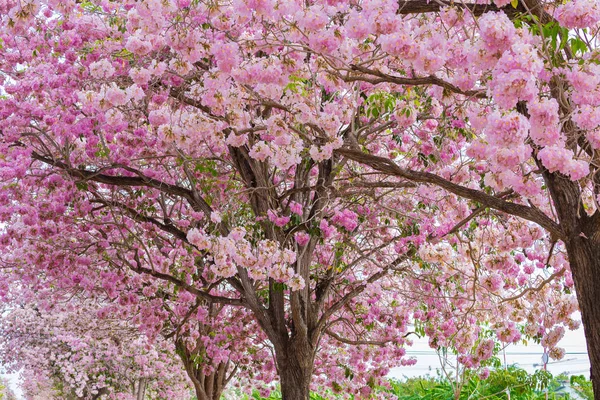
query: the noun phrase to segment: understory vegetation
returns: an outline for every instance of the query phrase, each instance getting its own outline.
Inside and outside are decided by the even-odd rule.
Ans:
[[[545,400],[547,391],[549,400],[575,400],[579,399],[594,400],[591,382],[582,375],[572,376],[562,374],[554,376],[549,372],[541,370],[531,374],[524,370],[515,366],[511,366],[506,369],[499,368],[490,372],[489,377],[482,379],[477,373],[468,372],[461,383],[453,382],[445,378],[428,376],[398,380],[391,380],[389,388],[378,388],[382,398],[396,398],[400,400],[504,400]],[[282,400],[281,391],[275,390],[267,397],[261,397],[257,390],[252,396],[240,396],[244,400]],[[347,398],[347,396],[331,393],[323,395],[312,393],[310,400],[330,400]],[[359,396],[352,396],[351,400],[359,400]]]

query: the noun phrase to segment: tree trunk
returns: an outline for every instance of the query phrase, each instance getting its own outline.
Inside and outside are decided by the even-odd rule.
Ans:
[[[282,400],[309,400],[310,392],[311,372],[309,375],[306,371],[299,368],[288,367],[286,370],[281,370],[280,375],[281,384]]]
[[[224,387],[219,387],[214,380],[208,379],[211,377],[202,377],[194,376],[193,378],[188,373],[188,376],[192,379],[197,400],[220,400],[222,394],[224,390]]]
[[[591,367],[590,371],[595,399],[600,399],[600,225],[600,214],[595,217],[589,219],[588,229],[582,229],[582,236],[573,237],[566,245],[578,300],[581,313]]]
[[[139,400],[144,400],[145,396],[146,387],[146,383],[147,383],[145,378],[140,378],[138,384],[137,390],[137,394],[136,399]]]
[[[215,367],[213,373],[209,375],[204,375],[202,365],[196,365],[194,361],[194,353],[191,352],[181,340],[176,342],[177,353],[182,361],[186,372],[193,384],[197,400],[220,400],[222,394],[227,384],[236,372],[237,366],[230,372],[231,362],[221,363]]]
[[[282,355],[277,355],[278,372],[280,377],[282,400],[309,400],[310,394],[310,385],[312,377],[314,361],[313,353],[307,343],[303,343],[305,346],[292,345],[288,346],[288,351]]]
[[[186,366],[186,371],[193,384],[197,400],[220,400],[225,387],[225,385],[221,383],[222,379],[218,375],[218,371],[208,376],[203,375],[202,372],[192,366]],[[221,368],[217,369],[221,371]]]

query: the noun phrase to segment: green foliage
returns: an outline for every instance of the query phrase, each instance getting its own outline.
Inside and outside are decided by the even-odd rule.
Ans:
[[[589,400],[593,400],[594,398],[593,391],[592,382],[587,379],[582,375],[575,376],[571,376],[570,381],[571,387],[583,397]]]
[[[553,20],[541,25],[537,17],[529,14],[524,14],[513,20],[515,27],[520,28],[526,27],[533,35],[540,36],[545,39],[545,48],[549,50],[552,60],[553,65],[559,66],[561,59],[557,57],[557,52],[568,46],[573,54],[578,55],[582,55],[590,50],[586,42],[576,36],[569,35],[569,30],[561,26],[557,21]]]
[[[574,376],[569,379],[566,375],[559,375],[555,377],[549,372],[541,370],[531,374],[520,368],[511,366],[506,369],[500,368],[492,371],[487,379],[481,379],[474,371],[467,371],[461,385],[441,377],[421,377],[407,379],[403,381],[395,380],[390,381],[390,388],[378,388],[380,394],[383,391],[393,394],[400,400],[509,400],[545,400],[547,391],[549,400],[575,400],[568,394],[561,389],[568,384],[585,399],[593,400],[592,383],[583,376]],[[275,389],[268,398],[261,397],[257,390],[250,396],[243,397],[244,400],[282,400],[281,392]],[[344,398],[329,392],[323,395],[312,393],[309,400],[332,400]]]
[[[386,92],[381,91],[371,94],[366,100],[366,113],[367,117],[373,118],[377,118],[384,114],[387,114],[393,111],[396,105],[396,99],[393,94]]]
[[[545,400],[545,390],[548,389],[548,400],[554,400],[558,399],[567,400],[572,399],[568,394],[560,393],[559,389],[563,386],[566,379],[554,378],[548,371],[538,371],[533,374],[528,374],[525,370],[515,367],[510,367],[506,369],[499,369],[492,371],[487,379],[483,380],[474,372],[466,372],[462,387],[443,379],[435,378],[413,378],[403,382],[396,381],[392,383],[392,393],[396,395],[399,400],[431,400],[454,399],[468,400],[472,399],[505,400],[509,399],[508,394],[510,392],[510,400]],[[458,397],[454,396],[458,386]]]

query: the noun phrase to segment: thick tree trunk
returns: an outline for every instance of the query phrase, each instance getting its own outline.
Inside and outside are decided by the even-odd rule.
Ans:
[[[310,394],[310,386],[312,375],[312,359],[298,360],[293,353],[284,361],[280,363],[279,372],[281,383],[282,400],[309,400]]]
[[[591,377],[595,398],[600,400],[600,226],[596,226],[600,220],[599,216],[591,218],[587,228],[582,230],[582,235],[571,239],[567,245],[567,249],[581,313],[591,367]]]
[[[595,398],[600,400],[600,210],[596,211],[592,216],[588,216],[581,200],[582,193],[579,184],[558,173],[549,173],[543,166],[541,162],[537,160],[538,165],[543,172],[545,181],[548,186],[560,224],[565,236],[563,237],[575,286],[577,298],[581,314],[591,368],[590,372]],[[578,137],[573,125],[570,121],[565,128],[568,137]],[[594,183],[600,186],[600,181]]]
[[[281,354],[276,354],[277,360],[278,371],[280,378],[282,396],[282,400],[309,400],[310,394],[310,386],[314,364],[314,352],[308,341],[297,337],[292,339],[286,347],[286,351]]]

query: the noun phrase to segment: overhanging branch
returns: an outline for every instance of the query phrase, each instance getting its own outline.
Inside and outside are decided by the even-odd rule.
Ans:
[[[539,209],[506,201],[496,196],[490,195],[482,191],[469,188],[452,182],[432,173],[416,171],[402,168],[395,163],[390,159],[373,155],[357,150],[345,148],[341,148],[334,151],[337,153],[354,161],[368,166],[377,171],[387,174],[403,178],[412,182],[432,184],[458,196],[472,200],[483,204],[489,207],[530,221],[539,225],[555,236],[564,240],[566,236],[560,226]]]

